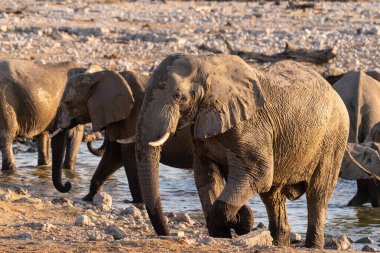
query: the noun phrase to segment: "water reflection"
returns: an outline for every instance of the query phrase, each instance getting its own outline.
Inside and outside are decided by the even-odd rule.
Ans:
[[[73,171],[64,171],[63,181],[71,181],[73,187],[70,193],[63,194],[56,191],[51,181],[51,168],[37,168],[37,153],[16,153],[15,158],[19,169],[13,173],[0,172],[0,185],[7,185],[18,184],[33,192],[51,197],[68,196],[79,199],[85,196],[88,192],[90,181],[100,159],[89,153],[83,142],[78,157],[77,169]],[[355,240],[364,236],[370,236],[376,240],[380,240],[380,208],[360,208],[346,207],[347,203],[355,193],[356,184],[354,181],[340,180],[331,199],[328,207],[325,232],[334,235],[349,235]],[[165,211],[187,211],[203,220],[199,198],[195,186],[193,171],[173,168],[161,164],[160,169],[160,187],[161,197]],[[131,200],[125,170],[119,169],[104,186],[105,191],[112,195],[115,206],[126,207],[125,200]],[[298,201],[287,201],[287,212],[293,231],[301,233],[306,233],[307,216],[306,199],[303,195]],[[255,222],[268,223],[265,207],[257,195],[248,202],[255,212]]]

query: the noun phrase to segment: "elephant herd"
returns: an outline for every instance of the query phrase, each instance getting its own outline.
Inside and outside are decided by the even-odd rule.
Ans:
[[[308,222],[305,246],[320,248],[324,246],[324,226],[327,204],[334,190],[338,177],[357,181],[357,193],[348,205],[357,206],[370,202],[373,207],[380,207],[380,183],[373,178],[380,174],[380,131],[380,103],[377,98],[380,93],[380,74],[376,72],[352,72],[328,79],[333,87],[320,75],[307,67],[293,61],[281,61],[264,70],[255,69],[236,56],[226,55],[197,56],[182,54],[172,54],[165,58],[149,77],[132,71],[116,72],[93,65],[86,69],[71,63],[49,64],[43,65],[28,61],[12,60],[0,62],[0,140],[2,156],[2,170],[15,170],[15,164],[11,146],[15,136],[38,137],[38,166],[50,166],[49,151],[50,139],[52,152],[52,181],[58,192],[69,192],[72,183],[62,181],[62,169],[73,169],[83,132],[83,124],[92,123],[93,131],[105,130],[102,157],[91,181],[89,193],[83,198],[89,202],[113,172],[123,166],[126,172],[133,203],[144,203],[153,226],[158,235],[169,235],[168,225],[163,213],[159,191],[158,174],[159,162],[177,168],[193,168],[196,185],[210,236],[231,238],[233,229],[238,236],[248,233],[252,228],[254,219],[252,209],[245,203],[258,193],[266,207],[269,220],[269,229],[276,245],[288,245],[290,241],[290,228],[286,212],[286,200],[296,200],[306,193],[308,216]],[[352,157],[365,167],[353,165]]]

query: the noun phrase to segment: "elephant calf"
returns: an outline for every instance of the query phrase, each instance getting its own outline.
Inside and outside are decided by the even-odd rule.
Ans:
[[[0,147],[2,155],[2,170],[13,170],[16,168],[12,148],[12,142],[16,136],[31,138],[37,135],[38,147],[38,166],[50,166],[49,152],[50,144],[49,131],[52,127],[68,76],[82,72],[86,69],[78,68],[73,62],[68,62],[42,65],[31,61],[17,60],[6,60],[0,62]],[[66,154],[65,165],[69,168],[73,168],[81,139],[83,134],[83,127],[80,126],[70,131],[71,136],[68,136],[68,144]]]
[[[92,152],[99,153],[104,152],[100,162],[92,178],[89,192],[83,199],[90,201],[107,179],[118,169],[123,165],[127,175],[133,203],[143,203],[137,175],[134,143],[128,144],[120,144],[115,140],[134,136],[137,119],[140,112],[148,77],[135,72],[127,71],[119,73],[110,70],[98,71],[100,72],[79,74],[69,79],[63,98],[63,103],[61,107],[62,115],[58,124],[63,128],[71,127],[79,123],[83,124],[91,122],[95,131],[105,129],[105,140],[104,145],[100,150]],[[163,148],[162,163],[173,167],[188,168],[192,167],[192,145],[190,128],[184,128],[171,138]],[[57,189],[62,192],[70,191],[70,184],[63,185],[61,181],[61,161],[53,157],[53,180]],[[63,139],[54,144],[57,150],[64,145]],[[62,159],[62,155],[57,154],[57,157]]]
[[[191,126],[194,149],[193,162],[195,180],[210,235],[216,237],[231,237],[231,228],[239,235],[247,233],[251,230],[253,223],[253,213],[245,203],[255,194],[259,194],[267,209],[270,231],[276,245],[289,245],[290,228],[286,212],[286,199],[296,199],[306,192],[307,197],[308,223],[305,246],[322,248],[324,244],[324,224],[327,205],[336,184],[348,136],[349,120],[346,108],[339,96],[323,78],[312,70],[300,64],[290,61],[284,61],[273,64],[268,70],[260,71],[252,68],[237,56],[222,55],[204,56],[194,56],[182,54],[173,54],[164,59],[154,71],[146,90],[136,129],[136,159],[143,198],[152,224],[158,235],[169,235],[166,219],[164,217],[160,199],[158,179],[158,165],[163,144],[180,129]]]
[[[372,71],[366,73],[362,71],[357,72],[351,71],[341,76],[332,86],[341,97],[347,108],[350,119],[350,125],[348,150],[353,154],[354,158],[367,168],[376,174],[380,176],[380,157],[378,152],[380,143],[380,73]],[[373,207],[380,207],[380,183],[370,178],[346,158],[344,158],[341,169],[341,177],[346,179],[357,180],[357,193],[348,203],[349,206],[360,206],[369,201]]]

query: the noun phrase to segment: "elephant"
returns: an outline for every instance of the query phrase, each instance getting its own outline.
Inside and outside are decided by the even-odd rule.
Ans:
[[[135,158],[135,150],[134,143],[120,144],[115,140],[135,136],[135,128],[139,112],[141,108],[148,77],[133,71],[116,72],[111,70],[104,70],[93,73],[75,75],[69,79],[63,96],[61,108],[62,114],[58,126],[64,129],[69,128],[79,123],[83,124],[92,122],[93,131],[105,130],[105,137],[103,145],[97,150],[92,147],[91,142],[87,144],[90,151],[96,155],[103,155],[91,180],[89,193],[83,199],[87,201],[91,201],[100,188],[111,175],[123,165],[126,172],[133,203],[143,203],[140,189]],[[192,168],[192,141],[190,128],[184,128],[171,138],[163,148],[162,163],[166,165],[178,168]],[[67,192],[71,189],[71,182],[62,183],[61,174],[61,162],[53,158],[53,181],[58,191]],[[54,144],[59,151],[64,144],[63,139]],[[54,157],[63,157],[58,154]]]
[[[14,171],[16,167],[13,154],[12,145],[13,140],[18,136],[28,138],[37,137],[38,153],[38,167],[45,167],[50,166],[50,157],[49,153],[50,145],[49,131],[53,131],[53,124],[68,76],[85,71],[85,69],[77,67],[73,62],[65,62],[54,64],[39,64],[32,61],[22,60],[4,60],[0,62],[0,146],[2,154],[2,171]],[[68,168],[73,168],[75,163],[80,143],[83,133],[83,125],[70,130],[70,134],[67,141],[65,162],[64,165]]]
[[[308,215],[308,223],[305,247],[323,248],[324,242],[324,228],[326,208],[336,184],[348,137],[349,119],[346,108],[339,96],[321,76],[309,68],[298,63],[290,61],[282,61],[275,63],[267,70],[254,69],[237,56],[222,55],[195,56],[184,54],[173,54],[166,57],[154,71],[147,86],[142,107],[138,119],[135,137],[119,140],[120,141],[135,141],[137,167],[144,203],[154,229],[158,235],[170,235],[163,212],[159,193],[158,168],[162,146],[168,138],[184,127],[191,127],[193,143],[193,165],[195,181],[210,236],[231,238],[231,228],[239,235],[247,234],[253,226],[253,211],[245,204],[254,194],[259,194],[267,210],[269,221],[269,229],[275,245],[290,245],[290,227],[286,213],[286,199],[295,200],[306,192]]]
[[[378,145],[380,144],[380,124],[380,101],[378,98],[380,95],[380,73],[373,71],[351,71],[343,75],[340,75],[338,79],[333,85],[333,87],[343,100],[347,108],[350,119],[350,125],[348,150],[353,154],[354,158],[367,168],[379,176],[380,161]],[[380,184],[362,172],[358,170],[356,166],[345,157],[342,164],[340,175],[343,179],[357,180],[357,194],[348,202],[347,206],[360,206],[369,201],[373,207],[380,207]]]

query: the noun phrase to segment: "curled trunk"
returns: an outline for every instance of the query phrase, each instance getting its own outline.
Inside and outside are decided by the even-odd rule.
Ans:
[[[92,143],[93,141],[94,140],[87,141],[87,147],[90,153],[91,153],[96,156],[100,157],[103,156],[104,152],[105,152],[105,148],[107,144],[108,140],[109,139],[105,136],[102,144],[99,148],[95,148]]]
[[[53,183],[56,189],[61,192],[64,193],[69,192],[71,189],[71,182],[66,182],[63,186],[62,179],[62,168],[64,155],[65,151],[66,143],[67,130],[65,129],[66,130],[60,132],[53,137],[52,140],[52,177]]]

